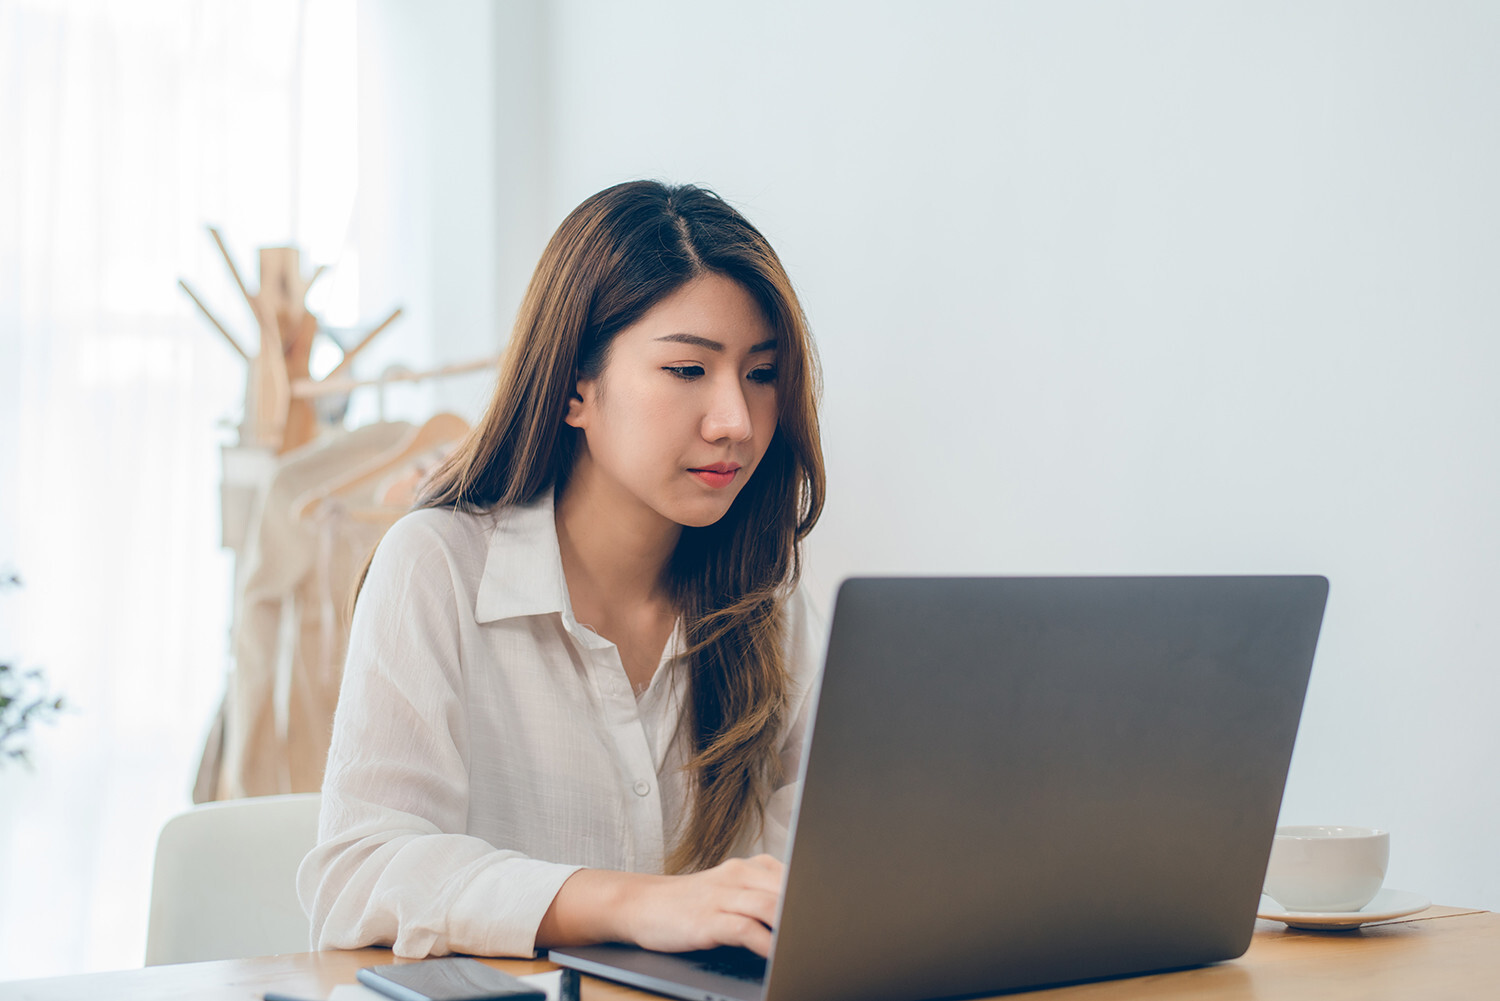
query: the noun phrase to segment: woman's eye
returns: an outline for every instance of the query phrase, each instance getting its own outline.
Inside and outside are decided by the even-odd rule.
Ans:
[[[679,378],[686,380],[696,379],[704,374],[704,370],[702,366],[696,365],[682,365],[680,366],[665,366],[663,370],[671,373]]]
[[[777,376],[777,369],[773,366],[766,366],[754,369],[748,374],[748,378],[753,382],[763,384],[774,382]]]

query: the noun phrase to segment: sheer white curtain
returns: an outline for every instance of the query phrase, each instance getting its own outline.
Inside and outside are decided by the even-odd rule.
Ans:
[[[219,224],[253,286],[256,246],[297,242],[311,262],[329,262],[341,249],[353,186],[353,0],[96,0],[0,0],[0,568],[18,571],[26,587],[0,596],[0,653],[43,668],[74,709],[34,738],[35,771],[0,765],[0,980],[140,965],[154,841],[163,819],[186,806],[207,724],[223,688],[231,588],[230,557],[219,547],[218,446],[231,438],[244,390],[243,364],[194,311],[175,283],[184,276],[248,342],[255,328],[203,225]]]

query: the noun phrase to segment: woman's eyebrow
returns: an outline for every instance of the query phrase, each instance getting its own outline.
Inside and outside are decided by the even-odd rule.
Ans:
[[[696,335],[685,333],[674,333],[655,338],[659,341],[682,343],[718,352],[724,352],[724,345],[720,342]],[[753,354],[773,350],[777,343],[774,338],[754,345],[750,348],[749,353]]]

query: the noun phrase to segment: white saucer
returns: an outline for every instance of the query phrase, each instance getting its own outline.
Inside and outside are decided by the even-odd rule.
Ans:
[[[1432,905],[1429,900],[1415,893],[1387,888],[1381,890],[1369,904],[1357,911],[1341,912],[1306,912],[1284,910],[1272,897],[1261,895],[1257,917],[1286,923],[1289,927],[1310,930],[1326,930],[1353,929],[1365,923],[1384,921],[1412,914],[1425,909]]]

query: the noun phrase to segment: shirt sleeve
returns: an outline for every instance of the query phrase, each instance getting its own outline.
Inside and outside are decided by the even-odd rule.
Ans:
[[[782,783],[768,799],[764,814],[761,835],[752,851],[772,854],[785,862],[788,855],[792,814],[800,797],[801,785],[799,776],[804,746],[815,704],[826,640],[824,625],[801,586],[788,598],[785,615],[788,670],[792,686],[789,701],[789,721],[780,751]]]
[[[460,651],[460,617],[473,615],[453,560],[434,530],[409,518],[395,524],[377,550],[355,610],[323,790],[318,844],[300,866],[297,891],[311,920],[314,949],[388,945],[403,959],[460,952],[479,955],[532,956],[537,928],[560,886],[579,867],[537,860],[466,834],[470,795],[469,740]]]

